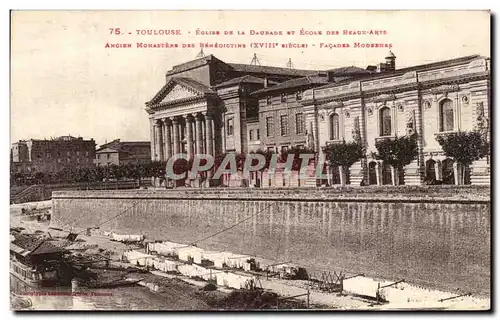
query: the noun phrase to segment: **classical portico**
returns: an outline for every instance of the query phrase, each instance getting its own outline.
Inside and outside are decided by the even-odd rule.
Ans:
[[[147,105],[146,111],[150,114],[152,151],[151,156],[153,161],[166,161],[175,154],[186,153],[190,159],[196,154],[208,154],[213,156],[216,152],[215,148],[216,144],[214,132],[214,118],[219,116],[216,106],[215,94],[206,86],[191,79],[181,78],[172,78],[167,83]]]

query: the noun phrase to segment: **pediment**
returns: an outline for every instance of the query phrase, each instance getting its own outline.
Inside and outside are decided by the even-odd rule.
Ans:
[[[96,153],[112,153],[117,152],[117,150],[112,148],[107,148],[106,146],[106,148],[96,151]]]
[[[186,87],[179,84],[174,84],[171,88],[167,90],[164,96],[160,101],[160,103],[168,102],[178,100],[189,98],[197,97],[201,96],[199,93],[194,90],[191,89]]]

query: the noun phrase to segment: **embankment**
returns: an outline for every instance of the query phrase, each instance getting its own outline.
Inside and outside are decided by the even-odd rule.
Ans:
[[[253,255],[282,262],[291,261],[313,270],[340,270],[351,273],[364,273],[368,276],[389,279],[405,279],[409,282],[434,288],[454,291],[458,288],[482,295],[490,295],[490,189],[482,187],[421,187],[379,188],[363,187],[335,189],[209,189],[98,191],[65,191],[53,193],[53,219],[51,223],[64,228],[73,227],[77,229],[98,226],[102,229],[121,233],[144,234],[149,238],[185,243],[197,242],[198,246],[207,249]]]

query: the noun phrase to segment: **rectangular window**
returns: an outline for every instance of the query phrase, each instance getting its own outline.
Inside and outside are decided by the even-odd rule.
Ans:
[[[296,116],[296,134],[304,134],[305,132],[305,118],[303,113],[297,113]]]
[[[302,91],[298,91],[297,93],[296,91],[296,100],[298,100],[298,101],[302,100],[302,95],[303,95]]]
[[[300,149],[304,149],[304,145],[297,145],[297,148]]]
[[[280,120],[280,128],[281,136],[285,136],[289,134],[288,125],[288,115],[281,115]]]
[[[80,156],[80,151],[77,151],[76,154],[78,156]]]
[[[228,136],[232,136],[234,133],[234,120],[233,118],[229,118],[227,121],[227,134]]]
[[[287,97],[286,93],[282,93],[284,94],[281,94],[281,101],[282,103],[287,101]]]
[[[256,136],[257,140],[260,140],[260,129],[257,129],[256,132]]]
[[[269,147],[267,148],[268,152],[275,152],[275,148],[273,147]]]
[[[107,159],[110,159],[110,156],[112,155],[108,154],[107,155]]]
[[[272,101],[271,96],[267,96],[266,99],[266,105],[271,105],[272,103]]]
[[[249,141],[254,141],[253,132],[253,130],[249,130]]]
[[[89,152],[87,150],[85,153],[86,156],[89,156]]]
[[[267,117],[266,120],[266,135],[269,137],[273,136],[273,117]]]
[[[281,149],[281,153],[287,152],[288,150],[288,146],[282,146]]]
[[[67,156],[70,156],[70,151],[67,151]]]

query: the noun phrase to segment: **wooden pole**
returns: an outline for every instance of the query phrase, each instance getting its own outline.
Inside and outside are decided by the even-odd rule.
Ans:
[[[308,310],[310,307],[310,291],[308,287],[307,292],[307,302],[306,306]]]

